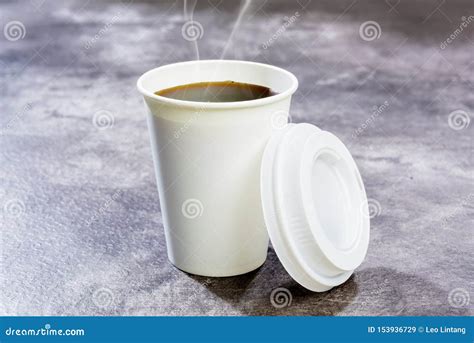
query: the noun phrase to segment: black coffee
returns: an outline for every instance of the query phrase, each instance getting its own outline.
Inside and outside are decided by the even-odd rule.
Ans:
[[[174,99],[201,102],[233,102],[253,100],[267,97],[277,94],[270,89],[270,88],[258,85],[231,81],[220,81],[216,82],[203,82],[187,84],[157,91],[155,94],[161,96]]]

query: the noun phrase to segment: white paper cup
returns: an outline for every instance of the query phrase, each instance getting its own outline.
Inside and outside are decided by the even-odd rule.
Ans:
[[[224,60],[207,60],[177,63],[150,70],[139,78],[137,85],[145,100],[153,156],[169,259],[176,267],[189,273],[207,276],[229,276],[241,274],[254,270],[263,264],[267,256],[268,238],[263,218],[260,195],[260,164],[265,145],[273,132],[286,126],[291,98],[298,85],[296,77],[287,71],[273,66],[251,62]],[[227,80],[255,84],[269,87],[278,94],[270,97],[248,101],[212,103],[183,101],[155,95],[156,91],[189,83]]]

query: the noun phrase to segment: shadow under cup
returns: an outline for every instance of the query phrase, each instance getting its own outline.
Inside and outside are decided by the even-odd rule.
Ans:
[[[178,268],[193,274],[208,276],[232,276],[252,271],[263,264],[267,256],[268,238],[263,217],[260,194],[260,166],[264,148],[272,133],[286,127],[291,98],[298,85],[296,77],[287,71],[273,66],[251,62],[221,61],[196,61],[173,64],[151,70],[141,76],[136,85],[145,98],[154,165],[159,194],[169,260]],[[196,102],[173,99],[155,95],[156,91],[191,83],[228,80],[265,86],[278,94],[269,97],[247,101],[231,102]]]

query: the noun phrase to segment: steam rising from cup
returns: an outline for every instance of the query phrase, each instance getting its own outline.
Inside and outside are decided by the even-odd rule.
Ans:
[[[200,60],[199,48],[198,44],[198,40],[202,38],[204,31],[202,24],[194,20],[194,11],[196,6],[197,0],[184,0],[184,9],[183,14],[185,21],[184,25],[182,27],[182,35],[185,40],[192,42],[195,50],[196,60]],[[243,18],[251,4],[251,0],[243,0],[238,16],[235,22],[229,37],[225,45],[220,57],[221,60],[225,58],[227,52],[232,43],[233,38],[237,31],[240,25]]]

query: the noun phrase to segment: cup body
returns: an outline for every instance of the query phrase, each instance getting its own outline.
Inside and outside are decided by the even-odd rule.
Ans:
[[[283,128],[287,123],[291,97],[298,85],[294,75],[282,69],[263,64],[241,61],[209,60],[178,63],[153,69],[141,76],[137,85],[145,100],[148,125],[169,260],[180,269],[193,274],[208,276],[229,276],[241,274],[254,270],[264,263],[267,254],[268,238],[262,212],[260,193],[260,169],[261,159],[266,143],[274,131]],[[208,103],[177,100],[155,95],[155,91],[188,83],[227,80],[262,85],[270,88],[279,94],[267,98],[237,102]]]

